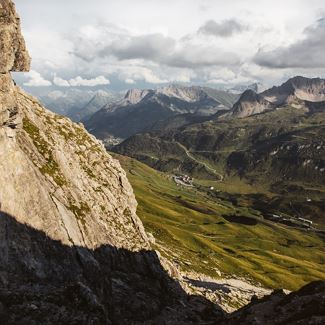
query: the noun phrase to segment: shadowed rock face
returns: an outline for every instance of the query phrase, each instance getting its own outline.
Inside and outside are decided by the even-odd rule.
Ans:
[[[238,324],[246,325],[257,324],[266,325],[264,324],[302,325],[309,324],[307,325],[325,324],[325,281],[316,281],[305,286],[298,291],[287,295],[281,290],[277,290],[271,295],[263,298],[259,300],[255,299],[247,306],[229,316],[228,322],[224,322],[229,325]]]
[[[202,298],[186,295],[177,282],[171,279],[161,265],[158,257],[154,251],[131,252],[125,249],[119,249],[111,245],[103,245],[95,249],[89,249],[84,247],[63,245],[60,241],[53,240],[42,231],[36,230],[24,224],[19,223],[10,215],[0,212],[0,240],[1,244],[0,265],[0,324],[145,324],[164,324],[168,321],[172,324],[213,324],[223,317],[223,313],[212,304]]]

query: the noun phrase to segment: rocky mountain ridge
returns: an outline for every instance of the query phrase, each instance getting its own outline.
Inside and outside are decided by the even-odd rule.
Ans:
[[[40,90],[29,87],[27,87],[28,91],[32,93],[36,97],[49,109],[58,114],[70,117],[73,121],[78,122],[88,117],[96,112],[106,105],[120,99],[121,95],[110,91],[101,89],[97,90],[84,90],[77,88],[70,88],[62,90],[46,90],[42,89]]]
[[[297,108],[309,107],[311,103],[320,103],[325,101],[325,80],[320,78],[315,78],[311,79],[298,76],[290,79],[280,86],[275,86],[260,93],[257,93],[250,89],[245,91],[233,107],[230,116],[233,117],[237,117],[241,118],[265,112],[266,111],[271,110],[288,105],[292,105]]]
[[[159,88],[155,90],[150,89],[146,90],[129,90],[123,99],[113,104],[107,105],[88,119],[84,121],[87,129],[99,138],[104,140],[112,136],[120,138],[126,138],[134,134],[148,130],[156,123],[177,115],[186,114],[192,114],[198,116],[210,116],[221,110],[229,109],[235,101],[236,96],[228,93],[202,87],[187,87],[172,85],[167,87]]]
[[[235,86],[227,90],[235,94],[241,94],[247,90],[252,90],[256,92],[256,93],[260,93],[268,89],[269,88],[265,85],[259,82],[257,82],[247,85],[241,85]]]

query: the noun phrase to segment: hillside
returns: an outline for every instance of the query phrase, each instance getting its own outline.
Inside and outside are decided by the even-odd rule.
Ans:
[[[134,159],[122,156],[116,156],[123,166],[134,189],[136,198],[139,204],[138,213],[147,231],[156,238],[155,246],[163,256],[176,263],[183,274],[195,282],[194,289],[204,291],[205,286],[202,279],[206,278],[213,289],[205,293],[214,301],[227,308],[241,305],[248,301],[253,294],[259,292],[258,283],[268,288],[283,288],[291,290],[295,290],[313,280],[325,279],[325,273],[323,269],[325,258],[324,235],[319,236],[315,233],[304,230],[294,229],[286,225],[276,224],[265,219],[259,210],[249,205],[250,197],[244,195],[236,201],[228,197],[218,196],[206,186],[199,186],[194,188],[178,186],[168,174],[156,171]],[[244,291],[245,285],[239,279],[258,286],[250,294]],[[232,294],[228,294],[222,290],[222,284],[227,286],[227,280],[235,280],[231,287]],[[254,187],[248,185],[241,191],[248,193],[254,191]]]
[[[241,119],[207,121],[203,123],[193,124],[176,129],[166,130],[132,136],[114,149],[115,152],[135,158],[159,170],[171,173],[177,173],[192,174],[195,178],[208,180],[218,188],[226,188],[234,183],[243,184],[247,183],[255,187],[256,197],[252,199],[252,204],[260,205],[267,212],[282,212],[297,216],[304,216],[318,222],[325,223],[324,207],[325,197],[324,189],[325,177],[325,149],[323,140],[325,136],[325,113],[321,108],[313,113],[288,106],[282,109]]]
[[[238,96],[232,94],[207,88],[197,87],[168,86],[154,90],[132,90],[128,91],[124,99],[111,105],[108,105],[85,121],[86,128],[94,135],[103,140],[112,136],[124,139],[137,133],[150,130],[152,126],[159,122],[177,115],[186,114],[192,114],[196,116],[207,116],[212,115],[221,110],[230,109]]]

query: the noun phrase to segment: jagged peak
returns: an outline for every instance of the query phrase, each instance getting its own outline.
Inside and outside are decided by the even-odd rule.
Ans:
[[[147,89],[132,89],[128,90],[124,98],[124,99],[129,101],[131,104],[135,104],[141,101],[151,90]]]
[[[239,101],[244,100],[255,100],[259,97],[257,93],[253,90],[252,89],[248,89],[243,92],[243,93],[240,97]]]

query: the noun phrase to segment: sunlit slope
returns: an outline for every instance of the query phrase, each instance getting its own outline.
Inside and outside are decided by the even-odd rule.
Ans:
[[[183,271],[194,271],[216,277],[220,276],[219,269],[223,276],[240,276],[259,282],[268,287],[279,288],[296,289],[308,282],[318,279],[325,279],[325,246],[324,239],[313,233],[275,224],[265,220],[261,217],[258,211],[242,206],[235,207],[228,201],[212,197],[206,192],[195,189],[178,187],[170,177],[147,166],[133,159],[121,156],[117,156],[128,174],[129,179],[132,184],[139,204],[138,214],[144,223],[147,231],[152,233],[156,239],[156,248],[165,256],[177,263]]]

